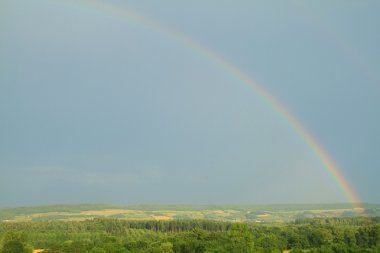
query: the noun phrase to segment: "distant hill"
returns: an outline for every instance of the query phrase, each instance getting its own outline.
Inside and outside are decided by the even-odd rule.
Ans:
[[[286,204],[264,205],[132,205],[122,206],[103,204],[75,204],[71,205],[54,205],[8,208],[0,208],[0,220],[5,221],[21,221],[44,220],[80,220],[98,218],[114,218],[128,220],[164,220],[187,219],[200,219],[234,221],[265,222],[264,223],[293,221],[297,219],[308,218],[341,217],[366,216],[380,216],[380,204],[363,204],[360,208],[356,208],[351,204]]]

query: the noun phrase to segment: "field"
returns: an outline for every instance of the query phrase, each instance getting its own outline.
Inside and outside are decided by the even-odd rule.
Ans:
[[[32,207],[4,208],[0,209],[0,220],[8,222],[21,221],[65,220],[72,221],[76,221],[98,218],[115,218],[125,220],[166,220],[189,219],[200,219],[226,221],[234,221],[264,223],[282,223],[304,218],[370,216],[380,216],[380,205],[363,204],[360,208],[352,206],[351,204],[331,204],[277,205],[138,205],[120,206],[104,205],[100,204],[94,205],[82,204],[80,205],[57,205]]]
[[[131,205],[127,206],[95,205],[81,205],[57,205],[0,209],[0,253],[74,253],[179,253],[282,253],[298,253],[302,252],[317,253],[364,253],[380,253],[380,205],[365,204],[358,208],[348,204],[270,205]]]

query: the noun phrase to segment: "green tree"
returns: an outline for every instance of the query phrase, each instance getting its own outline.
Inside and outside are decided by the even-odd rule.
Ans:
[[[18,241],[22,243],[26,243],[27,239],[28,239],[27,234],[23,231],[10,231],[6,233],[3,240],[4,242],[13,241]]]
[[[90,252],[91,253],[106,253],[108,252],[104,249],[100,247],[95,247],[91,249]]]
[[[160,248],[162,253],[171,253],[175,252],[173,250],[173,244],[170,242],[163,242],[165,243],[161,243]]]
[[[231,232],[230,230],[229,233],[229,239],[228,252],[235,253],[250,253],[254,252],[254,248],[253,237],[252,233],[248,228],[246,224],[237,223],[232,226]]]
[[[278,249],[278,239],[274,234],[268,233],[270,234],[263,234],[258,238],[257,245],[261,252],[266,253],[282,252]]]
[[[1,253],[30,253],[31,251],[30,249],[26,248],[22,242],[18,240],[10,240],[5,243],[1,251]]]

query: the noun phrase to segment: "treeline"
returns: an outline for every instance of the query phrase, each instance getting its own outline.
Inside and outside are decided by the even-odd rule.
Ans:
[[[363,226],[367,225],[380,224],[380,217],[332,217],[330,218],[302,218],[296,219],[294,223],[296,224],[300,224],[321,225],[325,225],[329,224],[334,225],[350,225]]]
[[[29,222],[0,222],[1,253],[29,253],[34,249],[45,249],[45,253],[135,253],[139,252],[148,253],[209,253],[213,252],[250,253],[263,253],[282,252],[289,249],[293,253],[302,252],[317,253],[321,252],[336,253],[367,253],[380,252],[380,218],[351,218],[311,219],[299,220],[291,224],[273,225],[261,225],[250,223],[237,223],[201,220],[145,221],[130,221],[114,219],[98,219],[82,221],[51,221]]]

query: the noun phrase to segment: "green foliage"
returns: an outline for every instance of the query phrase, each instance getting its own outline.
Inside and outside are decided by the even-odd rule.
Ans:
[[[293,253],[301,252],[314,253],[326,252],[331,253],[345,253],[380,252],[380,228],[379,219],[359,218],[341,218],[328,220],[314,219],[307,222],[271,225],[262,225],[251,223],[227,222],[200,220],[144,221],[130,221],[114,219],[97,219],[81,221],[56,221],[0,222],[1,253],[30,253],[32,248],[44,248],[46,253],[175,253],[280,253],[288,249]]]
[[[1,253],[31,253],[32,251],[29,247],[25,247],[25,245],[19,240],[11,240],[4,243]]]
[[[25,243],[27,240],[27,234],[23,231],[9,231],[4,235],[3,242],[5,243],[11,241],[18,241],[22,243]]]
[[[171,253],[175,252],[173,250],[173,244],[170,242],[163,242],[162,244],[161,242],[160,248],[161,252],[164,253]]]
[[[228,238],[229,238],[227,246],[228,251],[232,253],[249,253],[254,252],[253,234],[252,233],[248,228],[246,224],[237,223],[232,226],[232,227],[228,234]]]

